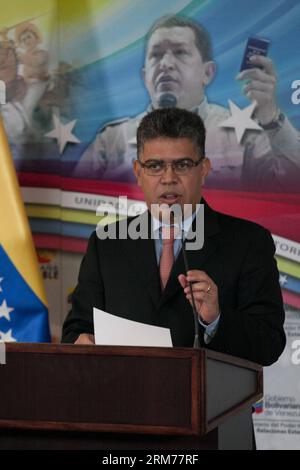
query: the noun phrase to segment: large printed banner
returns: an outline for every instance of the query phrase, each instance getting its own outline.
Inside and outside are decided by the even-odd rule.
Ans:
[[[29,0],[13,0],[0,15],[0,94],[3,119],[9,139],[36,245],[39,250],[42,271],[53,300],[52,329],[58,339],[61,321],[68,308],[69,297],[76,280],[79,263],[89,236],[96,225],[129,213],[134,214],[144,211],[143,197],[132,172],[132,162],[136,157],[136,129],[143,115],[151,108],[177,106],[193,110],[203,118],[207,131],[206,152],[212,163],[212,170],[206,182],[205,197],[213,208],[263,224],[272,232],[276,246],[281,285],[287,313],[286,328],[289,340],[285,354],[278,364],[266,371],[266,398],[256,411],[255,421],[259,445],[263,448],[284,446],[292,448],[299,446],[300,424],[300,400],[299,371],[300,253],[300,86],[299,48],[300,3],[295,0],[169,0]]]

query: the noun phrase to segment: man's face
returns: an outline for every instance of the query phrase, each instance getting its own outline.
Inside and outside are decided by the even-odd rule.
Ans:
[[[155,31],[149,40],[148,44],[143,72],[145,84],[151,98],[153,107],[158,108],[161,96],[165,93],[172,93],[177,99],[177,107],[181,108],[190,109],[200,104],[204,96],[204,88],[213,78],[215,70],[215,64],[211,61],[207,62],[203,62],[200,52],[196,46],[195,41],[195,33],[190,27],[173,27],[171,28],[160,28]]]
[[[166,204],[170,206],[174,204],[179,204],[183,210],[185,204],[191,204],[194,212],[196,204],[200,203],[202,188],[206,177],[210,169],[210,162],[206,157],[199,165],[192,168],[185,174],[180,176],[175,173],[169,164],[161,176],[153,176],[146,174],[145,169],[141,167],[137,159],[134,163],[134,171],[139,185],[142,188],[149,211],[152,204]],[[175,160],[186,159],[190,159],[196,162],[200,157],[194,142],[187,138],[156,138],[145,142],[144,148],[139,158],[142,163],[155,160],[163,161],[169,163]],[[159,218],[156,213],[153,215]]]

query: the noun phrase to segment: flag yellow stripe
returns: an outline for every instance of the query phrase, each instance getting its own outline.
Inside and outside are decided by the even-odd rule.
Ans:
[[[0,242],[12,262],[21,275],[33,291],[44,304],[47,304],[44,286],[40,272],[36,253],[19,186],[3,125],[2,119],[0,119],[0,158],[1,162],[0,183],[0,207],[1,221]]]

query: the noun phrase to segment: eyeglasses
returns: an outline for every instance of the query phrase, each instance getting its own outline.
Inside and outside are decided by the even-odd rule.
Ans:
[[[189,173],[192,169],[200,164],[204,159],[203,157],[197,161],[187,158],[172,161],[168,163],[164,161],[160,160],[149,160],[143,163],[139,160],[137,160],[142,168],[143,168],[146,174],[150,176],[161,176],[166,170],[168,165],[172,166],[172,171],[177,175],[183,175]]]

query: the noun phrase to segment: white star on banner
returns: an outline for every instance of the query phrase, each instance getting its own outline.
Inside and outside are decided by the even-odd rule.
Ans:
[[[55,113],[53,116],[54,125],[54,129],[46,134],[45,135],[46,137],[53,138],[57,139],[59,146],[59,150],[61,155],[64,150],[66,145],[68,142],[75,143],[80,143],[80,141],[72,132],[72,131],[77,121],[78,120],[74,120],[66,124],[62,123],[59,118]]]
[[[230,100],[228,100],[230,108],[231,116],[221,123],[218,127],[234,128],[235,130],[238,142],[240,144],[246,130],[263,130],[261,126],[258,125],[256,121],[251,118],[252,115],[257,104],[255,101],[247,107],[243,109],[241,109],[234,103]]]
[[[2,282],[4,278],[1,277],[0,280],[0,284]],[[0,285],[0,292],[2,292],[2,288]]]
[[[281,275],[280,273],[280,280],[279,278],[280,286],[282,287],[288,282],[287,277],[287,275]]]
[[[10,321],[10,316],[9,314],[15,309],[13,308],[9,308],[7,305],[6,300],[4,300],[0,306],[0,318],[4,317],[5,318],[9,321]]]
[[[5,333],[0,331],[0,342],[16,342],[17,340],[13,337],[12,336],[12,328]]]

